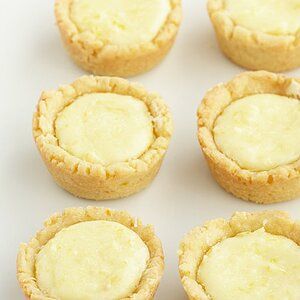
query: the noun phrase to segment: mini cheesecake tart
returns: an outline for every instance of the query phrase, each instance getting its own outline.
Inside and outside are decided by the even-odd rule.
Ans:
[[[75,208],[67,209],[61,214],[55,214],[45,222],[45,227],[27,244],[22,244],[19,251],[17,262],[17,276],[23,292],[28,299],[52,300],[99,299],[153,299],[163,273],[164,259],[162,247],[159,239],[155,236],[152,226],[144,226],[140,221],[133,218],[125,212],[93,207],[85,208]]]
[[[80,78],[70,85],[60,87],[59,90],[42,93],[33,122],[33,134],[40,153],[50,172],[58,184],[71,193],[79,197],[96,200],[120,198],[135,193],[144,188],[152,181],[159,169],[168,146],[172,131],[172,119],[167,107],[159,96],[148,92],[142,87],[119,78],[85,76]]]
[[[241,299],[250,300],[254,299],[261,300],[269,299],[278,300],[284,299],[297,300],[300,296],[300,223],[292,221],[287,213],[278,211],[266,211],[268,212],[244,213],[235,213],[230,220],[219,219],[207,222],[203,227],[196,227],[188,233],[180,244],[179,255],[179,270],[183,286],[190,300],[222,300]]]
[[[131,76],[148,71],[156,65],[163,59],[174,43],[181,21],[182,14],[181,9],[181,0],[63,0],[56,0],[55,9],[56,20],[64,43],[69,53],[76,63],[84,69],[98,75],[120,76],[124,77]]]
[[[208,12],[215,29],[216,35],[222,50],[233,62],[248,69],[255,70],[266,70],[275,72],[279,72],[295,68],[300,66],[300,4],[299,0],[237,0],[208,0]]]
[[[237,197],[259,203],[268,203],[286,201],[300,196],[300,80],[262,71],[241,74],[228,83],[219,85],[208,91],[198,110],[198,134],[200,145],[214,177],[223,188]]]

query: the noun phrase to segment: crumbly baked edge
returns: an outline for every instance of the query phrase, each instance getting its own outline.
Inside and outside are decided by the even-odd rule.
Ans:
[[[223,51],[233,62],[251,70],[266,70],[276,72],[286,71],[300,66],[300,61],[299,57],[300,49],[300,27],[296,34],[288,34],[274,35],[258,31],[254,31],[235,23],[224,8],[225,0],[208,0],[207,5],[207,9],[211,20],[213,24],[221,47]],[[248,53],[252,53],[252,58],[247,57]]]
[[[51,216],[44,224],[44,228],[36,234],[36,236],[27,244],[21,244],[17,259],[17,277],[21,287],[26,297],[33,300],[56,300],[48,296],[40,290],[36,282],[35,273],[35,262],[36,256],[42,247],[60,231],[64,228],[80,222],[98,220],[114,221],[122,224],[137,233],[147,246],[150,254],[150,258],[147,267],[142,276],[140,282],[135,291],[131,296],[120,300],[139,299],[148,300],[152,299],[156,291],[162,276],[164,268],[164,256],[162,246],[151,225],[144,226],[140,220],[132,217],[125,211],[116,211],[105,208],[93,207],[85,208],[69,208],[64,210],[63,213],[57,213]]]
[[[50,162],[62,168],[67,169],[73,174],[76,173],[85,176],[95,176],[102,180],[131,175],[137,172],[146,172],[156,165],[164,155],[168,147],[173,129],[173,125],[171,116],[167,107],[159,95],[152,93],[148,93],[143,87],[136,83],[131,83],[125,79],[109,77],[99,77],[90,75],[81,77],[71,84],[62,86],[56,91],[47,91],[42,93],[33,118],[33,135],[39,149]],[[82,95],[90,93],[107,93],[105,92],[132,96],[144,102],[148,108],[153,120],[154,131],[155,139],[151,146],[138,159],[133,159],[127,162],[115,163],[108,166],[86,162],[70,154],[59,146],[55,133],[54,124],[58,113]]]
[[[254,94],[267,93],[293,97],[300,99],[300,80],[279,75],[264,71],[259,71],[255,72],[246,72],[239,75],[226,84],[220,84],[208,91],[198,109],[198,136],[200,145],[207,160],[213,174],[219,183],[228,191],[240,198],[253,201],[259,203],[269,203],[289,200],[300,195],[300,157],[296,162],[286,165],[280,166],[270,170],[257,172],[243,169],[234,161],[221,152],[217,147],[214,140],[213,132],[214,124],[216,119],[230,103],[241,98]],[[276,190],[277,195],[270,194],[270,187],[277,185],[279,189],[282,186],[288,186],[287,183],[291,183],[291,191],[286,191]],[[251,187],[257,187],[257,195],[248,197],[240,194],[241,190],[247,191]]]
[[[58,26],[65,44],[68,49],[71,56],[79,66],[86,70],[90,71],[96,75],[105,75],[126,77],[136,75],[148,71],[158,63],[167,53],[173,44],[181,23],[182,17],[182,13],[181,0],[170,0],[171,10],[166,21],[162,26],[155,38],[151,41],[145,43],[127,46],[123,46],[110,44],[106,44],[91,32],[80,32],[77,27],[71,19],[69,15],[69,6],[73,0],[55,0],[55,14]],[[146,65],[142,68],[135,66],[137,61],[139,63],[147,61]],[[128,64],[132,64],[131,68]]]
[[[252,232],[264,227],[266,231],[272,234],[284,236],[294,241],[300,246],[300,221],[294,221],[290,218],[288,213],[281,211],[265,211],[261,212],[237,212],[228,220],[222,219],[218,219],[210,221],[201,226],[195,227],[185,236],[180,245],[178,253],[179,261],[179,272],[183,286],[190,300],[212,300],[202,284],[197,281],[197,272],[204,256],[209,250],[212,247],[223,240],[243,232]]]

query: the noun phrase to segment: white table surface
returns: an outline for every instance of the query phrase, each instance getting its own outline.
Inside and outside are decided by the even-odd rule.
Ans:
[[[187,231],[209,219],[223,217],[227,218],[235,211],[255,211],[269,209],[283,209],[289,211],[293,217],[300,217],[300,200],[274,205],[262,206],[245,202],[235,198],[222,190],[211,177],[197,142],[196,131],[196,110],[206,90],[218,83],[227,81],[243,70],[229,62],[220,52],[217,46],[212,27],[207,16],[204,0],[183,0],[184,20],[177,40],[173,49],[162,64],[146,74],[132,79],[143,84],[149,89],[160,93],[169,105],[174,116],[175,130],[171,144],[160,172],[151,186],[142,192],[123,200],[100,202],[80,200],[67,193],[56,185],[43,164],[32,139],[31,128],[32,114],[41,91],[45,89],[52,89],[63,83],[69,83],[84,73],[72,63],[62,46],[53,15],[53,0],[18,0],[12,1],[0,0],[0,85],[1,89],[0,130],[0,166],[0,232],[1,236],[0,253],[1,260],[0,285],[0,299],[6,300],[23,299],[15,274],[15,262],[19,243],[28,241],[48,216],[67,207],[93,205],[109,207],[115,209],[125,209],[145,222],[154,224],[158,235],[162,240],[166,258],[166,269],[156,299],[171,300],[181,300],[186,298],[179,279],[177,268],[177,250],[179,241]],[[289,73],[300,77],[300,69]]]

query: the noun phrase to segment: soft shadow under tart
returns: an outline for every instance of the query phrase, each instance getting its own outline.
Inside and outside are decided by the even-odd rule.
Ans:
[[[164,22],[162,23],[153,37],[140,41],[125,42],[110,41],[112,34],[105,38],[97,35],[97,23],[93,25],[93,29],[82,28],[72,19],[70,6],[74,4],[74,0],[56,0],[55,7],[55,13],[58,26],[65,46],[73,60],[82,68],[96,75],[101,75],[127,77],[136,75],[148,71],[158,64],[168,53],[174,42],[180,25],[182,16],[181,5],[181,0],[168,0],[169,10]],[[123,30],[127,30],[125,25],[122,22],[127,22],[126,18],[122,21],[122,14],[119,14],[113,22],[112,28],[116,27],[120,31],[119,35],[123,35]],[[89,16],[87,21],[92,22]],[[137,33],[138,35],[143,36],[143,33]],[[111,28],[104,30],[110,32]],[[151,6],[151,1],[147,0]],[[119,10],[115,9],[115,13]],[[110,23],[109,15],[108,20]],[[137,27],[138,31],[141,30]],[[151,17],[148,21],[151,21]]]
[[[41,155],[49,171],[57,183],[69,192],[81,198],[96,200],[114,199],[128,196],[137,192],[149,185],[159,170],[171,138],[173,127],[172,118],[167,107],[162,99],[156,94],[148,92],[140,85],[118,78],[83,76],[70,85],[61,86],[58,90],[43,92],[33,119],[33,135]],[[127,145],[122,136],[118,136],[119,130],[130,137],[131,130],[119,123],[112,128],[113,150],[119,151],[118,160],[104,164],[89,153],[85,156],[77,155],[77,151],[85,140],[77,137],[78,131],[82,130],[84,139],[94,129],[92,139],[86,139],[92,146],[95,138],[98,147],[106,141],[99,140],[98,125],[102,131],[110,131],[110,122],[114,121],[114,114],[116,114],[116,119],[126,123],[127,113],[133,118],[133,123],[137,122],[141,108],[143,114],[147,113],[152,130],[150,142],[143,143],[144,147],[138,147],[135,138],[130,139],[138,150],[133,157],[124,158],[122,152],[117,145]],[[72,125],[60,118],[62,124],[66,123],[63,137],[67,137],[66,142],[70,141],[71,148],[61,144],[57,134],[58,119],[65,111],[69,111],[64,117],[73,113],[74,117],[74,127],[76,131],[72,131]],[[89,95],[96,96],[97,108],[88,110],[88,114],[81,113],[82,118],[77,120],[79,114],[70,110],[80,101],[85,104]],[[110,96],[120,96],[120,106],[111,108]],[[77,127],[78,123],[89,122],[93,117],[95,128]],[[109,121],[101,121],[102,105],[109,111]],[[128,107],[121,104],[126,101],[132,106]],[[141,129],[136,125],[132,130],[137,131]],[[137,138],[145,138],[138,132]],[[93,116],[94,110],[100,115]],[[104,95],[106,99],[97,100]],[[144,123],[148,119],[142,118]],[[138,109],[135,115],[136,105]],[[68,148],[75,151],[70,152]],[[129,108],[134,110],[129,112]],[[106,155],[111,154],[107,151]],[[106,137],[108,133],[104,132]]]
[[[231,107],[236,106],[247,98],[249,110],[242,113],[236,112],[237,116],[232,118],[236,124],[230,128],[231,132],[226,132],[226,126],[223,130],[229,139],[238,136],[237,131],[243,126],[245,135],[252,129],[244,125],[243,115],[246,115],[246,122],[250,123],[253,117],[264,115],[265,111],[260,108],[256,110],[256,106],[251,107],[252,96],[259,95],[260,98],[279,97],[279,103],[291,100],[291,107],[295,108],[288,110],[293,114],[294,126],[291,121],[290,116],[283,116],[277,108],[276,115],[279,121],[271,119],[259,120],[263,127],[269,122],[273,122],[274,127],[289,133],[295,132],[295,136],[291,136],[290,144],[299,147],[296,141],[300,139],[298,125],[300,110],[300,80],[262,71],[242,73],[226,84],[220,84],[208,91],[198,109],[198,136],[200,144],[213,176],[216,180],[225,190],[242,199],[265,204],[290,200],[300,196],[300,153],[296,153],[297,149],[284,148],[289,144],[280,143],[277,150],[277,142],[276,133],[269,124],[266,133],[266,140],[271,139],[274,145],[265,145],[280,155],[280,163],[269,168],[263,169],[249,168],[243,165],[232,156],[230,152],[224,152],[217,143],[215,134],[218,121],[224,118],[224,113]],[[238,154],[244,154],[244,159],[251,159],[251,150],[256,151],[257,142],[251,143],[244,150],[239,147],[239,140],[235,140],[237,146],[233,150]],[[273,107],[272,99],[266,110],[271,115]],[[282,160],[282,156],[290,154],[291,150],[293,159]],[[261,148],[264,159],[269,159],[265,148]],[[251,139],[255,140],[259,134],[252,133]],[[262,136],[258,142],[264,145],[265,141]],[[280,128],[281,124],[288,124],[286,128]],[[242,140],[243,135],[239,133]],[[293,126],[293,130],[288,126]]]
[[[220,249],[222,243],[226,242],[232,238],[239,237],[262,231],[284,240],[291,244],[295,248],[300,245],[300,222],[292,220],[286,212],[280,211],[266,211],[262,212],[236,212],[229,220],[221,219],[212,220],[207,222],[202,226],[195,227],[185,236],[180,244],[178,253],[179,259],[179,271],[183,287],[190,300],[209,300],[213,299],[206,289],[208,288],[203,282],[203,277],[200,281],[198,274],[199,269],[203,262],[211,255],[211,251],[216,247]],[[210,291],[216,291],[219,287],[227,292],[227,297],[231,290],[226,290],[225,281],[229,278],[224,278],[224,284],[219,285],[223,278],[218,278],[218,286],[213,287],[210,283]],[[279,257],[273,261],[272,256],[276,257],[271,250],[271,265],[282,262]],[[243,280],[243,275],[239,273],[237,274],[235,269],[230,270],[230,264],[225,271],[232,272],[236,276],[240,275]],[[250,257],[247,257],[247,262],[253,262]],[[259,279],[255,275],[252,274],[255,281]],[[248,288],[247,283],[243,282],[245,289]],[[255,255],[260,258],[260,251]],[[242,246],[234,250],[242,250]],[[254,241],[251,247],[256,246]],[[219,268],[225,268],[221,265],[218,265]],[[221,255],[220,260],[225,259]],[[216,255],[220,252],[213,252]],[[229,299],[236,299],[235,296]],[[267,272],[267,268],[263,269]],[[263,267],[259,269],[262,271]],[[223,299],[219,297],[216,299]]]
[[[143,225],[140,220],[132,217],[126,211],[116,211],[105,208],[89,207],[85,208],[71,208],[65,209],[63,213],[58,213],[51,216],[44,224],[44,228],[38,232],[30,242],[26,244],[21,244],[17,260],[17,277],[24,294],[28,299],[53,300],[57,298],[50,296],[38,286],[38,278],[36,272],[36,267],[37,259],[47,259],[47,253],[52,257],[56,255],[54,261],[47,261],[54,265],[53,273],[62,276],[61,272],[69,272],[58,266],[55,270],[55,262],[61,260],[60,253],[66,253],[67,246],[62,243],[62,238],[68,238],[68,234],[72,233],[71,228],[78,231],[79,226],[84,225],[93,226],[99,222],[102,224],[118,228],[113,233],[118,235],[115,237],[123,236],[118,242],[122,248],[122,242],[127,241],[120,231],[129,233],[149,250],[148,260],[137,285],[133,289],[127,296],[122,298],[122,300],[137,299],[142,299],[149,300],[153,299],[161,279],[164,267],[164,256],[162,247],[160,241],[155,234],[152,226],[148,225]],[[93,249],[85,252],[85,245],[90,248],[90,241],[94,236],[84,236],[82,240],[86,240],[86,244],[74,249],[69,249],[71,252],[70,256],[76,260],[77,255],[87,253],[98,256],[97,249]],[[73,272],[80,272],[77,274],[67,274],[64,280],[70,280],[70,278],[80,278],[80,274],[90,276],[90,273],[85,273],[82,263],[79,259],[78,266],[74,264]],[[93,264],[86,257],[82,260],[88,263],[88,267],[92,273],[103,277],[102,272],[107,272],[108,265],[104,264],[105,270],[93,270]],[[95,292],[94,285],[88,283],[85,291],[80,291],[83,295],[86,293]],[[59,237],[61,242],[55,246],[63,250],[57,252],[52,242]],[[113,272],[108,274],[112,279],[112,283],[115,284],[113,280],[114,277],[115,265],[109,265]],[[132,249],[130,255],[139,255],[139,250]],[[48,243],[52,243],[49,252],[45,253]],[[114,251],[121,251],[115,246],[116,240],[112,245]],[[104,241],[109,245],[109,236],[105,236]],[[72,287],[75,282],[68,282],[67,286]],[[45,274],[41,274],[52,280],[56,280]],[[65,287],[62,285],[59,292],[64,291]],[[118,262],[119,258],[109,258]],[[133,246],[129,244],[124,246],[124,248]],[[69,294],[74,292],[69,289],[67,291]],[[125,282],[130,281],[130,278],[126,278]],[[75,242],[80,244],[80,239]],[[111,260],[105,261],[110,264]],[[40,257],[39,252],[43,252]],[[99,286],[103,285],[100,281]]]

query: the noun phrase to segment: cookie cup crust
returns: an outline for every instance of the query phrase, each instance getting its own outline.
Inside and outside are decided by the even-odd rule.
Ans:
[[[35,235],[28,244],[21,244],[17,259],[17,277],[24,294],[27,299],[38,300],[56,300],[44,294],[39,288],[36,282],[35,273],[35,262],[37,254],[46,243],[54,237],[56,233],[67,227],[80,222],[101,220],[117,222],[125,226],[136,233],[143,241],[149,249],[150,257],[147,267],[143,274],[141,279],[134,293],[131,296],[120,300],[138,299],[145,300],[153,299],[163,274],[164,266],[164,256],[162,246],[151,225],[143,225],[141,221],[132,217],[126,211],[116,211],[105,208],[93,207],[85,208],[68,208],[62,213],[57,213],[51,216],[44,224],[44,228]]]
[[[128,77],[143,73],[148,71],[157,65],[168,53],[174,42],[181,22],[182,16],[181,0],[170,0],[171,10],[165,22],[153,40],[145,43],[128,46],[121,46],[110,44],[106,44],[91,32],[80,32],[70,17],[70,12],[69,8],[73,0],[56,0],[55,5],[55,13],[57,24],[59,28],[63,42],[68,52],[77,65],[85,70],[97,75]]]
[[[135,193],[143,189],[150,184],[158,172],[169,144],[172,133],[173,127],[172,119],[168,109],[161,98],[157,94],[149,93],[141,86],[135,83],[131,83],[126,80],[119,78],[88,76],[84,76],[69,85],[61,86],[58,90],[43,92],[41,96],[35,113],[33,119],[33,135],[42,158],[55,181],[62,187],[77,197],[94,200],[100,200],[113,199],[125,197]],[[153,120],[154,141],[150,146],[139,158],[130,160],[125,162],[113,163],[107,166],[101,164],[91,163],[83,160],[72,155],[59,146],[58,140],[55,133],[55,123],[58,113],[82,95],[92,93],[107,93],[105,92],[132,96],[144,102],[146,105]]]
[[[300,67],[300,28],[296,34],[284,35],[274,35],[248,29],[240,25],[234,23],[234,22],[225,9],[225,0],[208,0],[207,6],[208,12],[214,28],[219,45],[224,54],[233,62],[249,70],[265,70],[275,72],[280,72],[289,70]]]
[[[300,158],[296,161],[290,164],[282,165],[267,171],[250,171],[242,168],[234,161],[221,152],[216,145],[214,139],[213,130],[216,119],[224,110],[228,106],[233,102],[247,96],[266,93],[292,97],[300,99],[300,80],[287,77],[263,71],[241,73],[227,84],[220,84],[208,91],[198,109],[198,134],[199,142],[212,174],[218,183],[228,192],[241,199],[264,204],[279,202],[290,200],[300,196]]]
[[[202,284],[197,281],[197,272],[204,256],[213,246],[225,239],[233,237],[242,232],[253,232],[263,227],[265,228],[266,232],[276,235],[280,235],[289,238],[300,246],[300,222],[291,220],[288,214],[282,211],[265,211],[252,213],[242,212],[238,212],[233,215],[230,220],[220,219],[213,220],[206,223],[202,226],[195,227],[185,236],[180,245],[178,253],[179,259],[179,271],[182,284],[190,300],[212,300]]]

